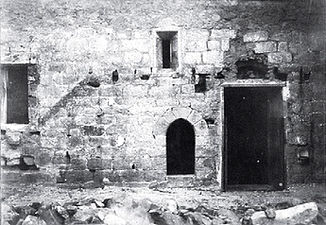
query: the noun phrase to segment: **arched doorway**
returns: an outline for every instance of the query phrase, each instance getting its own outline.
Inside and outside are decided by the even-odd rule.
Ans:
[[[195,134],[193,125],[186,120],[181,118],[176,120],[170,124],[167,130],[166,136],[167,164],[167,175],[175,175],[194,174],[195,170]]]

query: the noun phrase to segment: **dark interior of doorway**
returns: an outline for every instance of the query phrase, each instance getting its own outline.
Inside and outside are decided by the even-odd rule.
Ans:
[[[171,42],[168,38],[167,40],[162,40],[162,54],[163,68],[169,68],[171,67],[170,63],[171,61],[170,57],[171,53],[171,49],[170,44],[171,46]]]
[[[180,175],[195,174],[195,134],[193,125],[186,120],[180,118],[171,123],[168,128],[166,136],[167,150],[166,155],[167,153],[167,175]]]
[[[225,189],[284,189],[283,137],[283,124],[281,87],[230,87],[225,89],[224,96],[225,100],[224,113],[225,119],[224,130],[225,134],[224,141],[225,158],[224,163],[225,177],[224,181],[225,185]]]

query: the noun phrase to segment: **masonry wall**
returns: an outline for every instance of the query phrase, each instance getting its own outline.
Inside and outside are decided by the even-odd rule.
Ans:
[[[325,58],[324,3],[316,0],[310,4],[304,1],[269,2],[247,1],[119,1],[23,1],[3,1],[2,10],[4,19],[1,25],[1,63],[16,64],[29,64],[29,110],[30,122],[28,126],[6,125],[1,128],[2,173],[5,182],[30,182],[45,181],[63,183],[83,183],[91,181],[100,182],[105,177],[113,184],[127,182],[147,182],[172,180],[166,176],[166,147],[165,134],[169,124],[178,118],[185,118],[194,125],[196,138],[196,176],[182,180],[182,185],[207,185],[212,184],[221,187],[222,175],[222,112],[223,106],[221,96],[222,85],[228,82],[273,84],[282,82],[274,77],[273,68],[277,67],[281,73],[288,74],[284,95],[286,144],[285,149],[288,183],[319,181],[325,178]],[[157,31],[178,31],[179,67],[175,70],[157,70],[156,46]],[[237,60],[260,56],[268,68],[266,79],[237,79]],[[196,94],[192,76],[192,67],[199,74],[207,74],[207,91]],[[38,170],[21,171],[18,166],[24,158],[37,166]],[[308,164],[298,158],[298,153],[307,151],[309,156]],[[119,79],[115,84],[111,78],[113,70],[118,70]],[[151,76],[148,80],[140,78],[145,75]]]

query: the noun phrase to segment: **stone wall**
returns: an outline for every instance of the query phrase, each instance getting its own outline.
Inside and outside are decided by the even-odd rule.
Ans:
[[[1,63],[30,63],[30,77],[37,73],[37,82],[30,86],[29,95],[35,103],[30,103],[30,124],[24,127],[8,125],[2,128],[2,162],[5,181],[42,181],[75,183],[101,180],[107,177],[111,183],[166,181],[165,133],[168,126],[174,119],[185,118],[194,125],[196,137],[196,173],[194,177],[188,178],[192,184],[213,184],[221,187],[222,175],[222,114],[223,106],[221,96],[222,85],[226,82],[236,82],[268,85],[282,82],[275,78],[274,66],[278,68],[279,72],[289,74],[284,92],[286,145],[285,149],[288,183],[323,180],[325,167],[325,75],[324,71],[325,54],[324,5],[322,1],[314,1],[310,5],[304,1],[272,2],[244,1],[189,1],[181,0],[159,1],[60,1],[42,0],[36,1],[10,0],[2,2],[3,19],[1,26]],[[178,31],[178,65],[176,70],[159,70],[157,65],[156,44],[158,31]],[[237,79],[236,61],[253,56],[263,57],[268,70],[265,79]],[[197,74],[207,74],[207,90],[199,93],[195,91],[192,74],[193,67]],[[36,166],[37,170],[22,171],[19,166],[22,160]],[[301,163],[297,157],[298,152],[309,152],[309,164]],[[119,81],[113,82],[111,78],[113,70],[119,71]],[[141,79],[146,74],[150,79]],[[195,83],[200,78],[196,75]]]

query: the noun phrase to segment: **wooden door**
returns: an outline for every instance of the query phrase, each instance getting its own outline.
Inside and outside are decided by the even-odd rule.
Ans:
[[[276,88],[270,88],[267,101],[268,103],[268,138],[268,159],[269,183],[274,190],[281,190],[285,188],[285,181],[284,152],[284,129],[283,110],[282,91],[282,87]]]
[[[231,186],[246,189],[279,189],[280,185],[284,187],[283,154],[283,136],[282,103],[281,88],[273,87],[235,87],[233,88],[225,88],[225,121],[224,128],[225,134],[224,139],[225,155],[224,160],[225,180],[224,178],[226,188]]]

